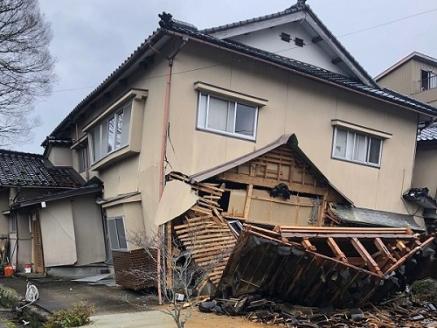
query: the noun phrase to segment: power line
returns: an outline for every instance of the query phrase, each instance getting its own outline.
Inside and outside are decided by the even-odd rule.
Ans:
[[[371,26],[361,29],[355,31],[347,32],[343,34],[336,36],[336,38],[341,38],[360,33],[390,25],[406,20],[427,14],[437,12],[437,8],[436,8],[420,12],[406,16],[402,17],[389,21]],[[53,90],[52,93],[56,93],[74,91],[89,89],[93,88],[95,86],[88,86],[84,87],[72,88]],[[210,65],[179,72],[174,72],[175,75],[189,73],[198,70],[206,69],[211,67],[220,66],[218,63],[214,65]],[[293,46],[295,47],[290,47],[278,50],[273,53],[279,53],[299,48],[302,48],[298,46]],[[166,76],[168,74],[162,74],[160,75],[150,76],[149,79],[158,78]],[[307,47],[317,45],[315,44],[308,44]]]
[[[389,21],[371,26],[361,29],[355,31],[347,32],[343,34],[336,36],[336,38],[343,38],[352,35],[357,34],[389,25],[390,25],[406,20],[427,14],[435,12],[437,12],[437,8],[436,8],[425,11],[424,11],[406,16],[402,17]],[[294,46],[275,51],[274,53],[280,53],[286,51],[292,50],[298,48],[302,48],[298,46]],[[308,44],[307,47],[313,46],[317,44]]]

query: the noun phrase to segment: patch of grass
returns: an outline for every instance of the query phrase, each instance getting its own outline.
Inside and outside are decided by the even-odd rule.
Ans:
[[[95,311],[95,306],[81,303],[80,304],[76,304],[70,309],[62,310],[55,312],[43,326],[45,328],[56,328],[73,327],[77,327],[85,325],[90,323],[90,317]]]
[[[8,288],[1,285],[0,286],[0,305],[6,308],[12,308],[15,304],[19,302],[20,299],[17,293],[14,289]]]
[[[425,280],[420,280],[413,283],[411,287],[411,291],[415,299],[420,300],[418,301],[430,302],[436,304],[437,304],[437,280],[431,279],[423,279]]]

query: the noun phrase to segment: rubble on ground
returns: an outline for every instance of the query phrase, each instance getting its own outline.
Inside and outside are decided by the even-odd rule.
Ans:
[[[248,295],[238,298],[220,299],[199,303],[199,311],[210,313],[245,316],[251,321],[291,328],[358,327],[367,327],[371,328],[384,327],[390,328],[405,327],[437,327],[437,312],[436,307],[433,303],[412,301],[407,295],[401,294],[392,299],[382,303],[377,306],[371,304],[364,308],[357,308],[338,310],[330,308],[322,308],[298,306],[263,298],[258,295]]]

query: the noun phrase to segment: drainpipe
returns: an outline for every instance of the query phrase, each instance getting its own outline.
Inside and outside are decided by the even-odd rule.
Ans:
[[[164,109],[162,127],[161,151],[160,162],[160,168],[159,195],[159,199],[161,199],[163,193],[165,180],[164,182],[165,168],[164,170],[165,162],[165,158],[167,145],[168,129],[169,123],[171,88],[173,68],[173,61],[176,54],[168,58],[168,72],[166,84],[166,88],[164,102]]]
[[[178,45],[176,49],[168,58],[168,72],[164,102],[164,109],[162,127],[161,154],[160,158],[159,197],[159,201],[161,198],[164,190],[165,178],[165,160],[167,145],[168,131],[169,127],[170,111],[171,88],[172,84],[173,67],[174,59],[180,50],[185,44],[187,40],[182,38],[182,42]],[[157,284],[158,290],[158,300],[159,304],[162,304],[161,275],[161,268],[163,264],[161,261],[164,262],[162,256],[160,246],[157,249],[157,274],[158,280]],[[161,236],[165,236],[165,225],[158,226],[158,240],[162,240]],[[166,272],[164,268],[164,279],[166,279],[165,274]]]

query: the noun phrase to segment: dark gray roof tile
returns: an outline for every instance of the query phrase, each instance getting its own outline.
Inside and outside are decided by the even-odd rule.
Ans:
[[[0,149],[0,187],[40,187],[63,188],[73,188],[80,187],[84,182],[78,173],[71,167],[56,167],[41,155],[37,154],[26,153]]]

